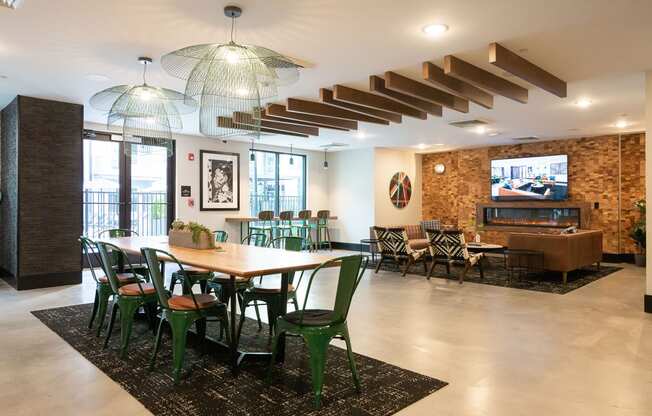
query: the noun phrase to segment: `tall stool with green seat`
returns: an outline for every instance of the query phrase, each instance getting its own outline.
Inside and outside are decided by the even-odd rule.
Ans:
[[[129,261],[125,253],[118,247],[110,243],[98,241],[96,244],[100,257],[102,265],[113,293],[114,299],[111,310],[111,317],[103,348],[106,348],[110,339],[118,310],[120,313],[120,330],[121,340],[120,357],[125,358],[132,329],[135,313],[142,306],[147,314],[152,328],[154,324],[154,318],[157,301],[155,287],[150,283],[142,282],[132,268],[130,269],[136,282],[124,285],[120,284],[113,262],[115,257],[113,253],[118,252],[128,264]]]
[[[230,287],[230,276],[222,274],[217,274],[207,281],[207,294],[212,290],[220,297],[221,301],[227,304],[231,296]],[[252,286],[252,279],[236,277],[235,284],[236,295],[240,308],[242,314],[243,312],[242,295],[245,290]],[[242,244],[247,245],[254,245],[260,247],[266,247],[267,235],[260,233],[252,233],[242,239]],[[259,330],[262,330],[262,323],[260,319],[260,314],[257,302],[254,303]],[[236,305],[231,305],[232,309]]]
[[[88,328],[91,329],[96,318],[98,322],[98,326],[95,335],[99,337],[102,330],[110,298],[113,294],[108,279],[104,274],[100,274],[96,268],[101,268],[101,262],[95,249],[95,242],[85,236],[80,236],[79,240],[81,244],[84,255],[86,258],[92,276],[96,284],[96,289],[93,307],[89,323]],[[127,284],[137,282],[132,273],[115,273],[121,286]]]
[[[311,250],[315,247],[312,238],[312,227],[311,223],[312,215],[312,210],[303,210],[298,213],[299,222],[293,226],[295,230],[295,235],[304,238],[304,248]]]
[[[273,239],[276,233],[276,225],[274,219],[274,211],[260,211],[258,214],[258,221],[249,226],[249,230],[250,234],[265,234],[267,237],[267,241]]]
[[[207,294],[196,294],[192,292],[193,280],[188,278],[184,272],[184,267],[171,253],[152,248],[141,248],[141,252],[150,270],[151,279],[155,289],[161,311],[161,318],[159,322],[149,368],[153,369],[158,351],[161,343],[163,323],[168,322],[172,333],[173,355],[173,372],[174,382],[179,383],[185,354],[187,334],[190,327],[194,322],[199,337],[205,337],[207,318],[214,318],[226,328],[227,341],[230,333],[226,305],[218,300],[215,296]],[[185,295],[173,295],[165,289],[164,278],[161,272],[158,254],[170,259],[178,265],[184,288]]]
[[[268,370],[267,381],[271,382],[272,371],[276,358],[279,336],[283,334],[301,335],[307,345],[310,354],[309,359],[311,369],[315,408],[320,408],[328,346],[331,340],[336,337],[343,338],[346,344],[349,365],[356,388],[360,392],[360,383],[356,368],[348,330],[347,317],[353,296],[366,268],[368,260],[364,255],[354,255],[336,258],[325,262],[312,272],[308,284],[305,298],[302,309],[277,318],[275,335],[272,347],[272,358]],[[306,309],[311,287],[314,279],[322,269],[340,263],[340,269],[333,309]]]
[[[332,251],[332,246],[330,238],[330,234],[328,226],[328,221],[330,217],[330,210],[321,210],[317,212],[317,221],[315,225],[316,235],[316,244],[317,248],[321,249],[323,244],[328,245],[328,249]]]
[[[263,280],[264,276],[260,276],[260,284],[255,284],[246,289],[242,294],[241,313],[237,335],[239,340],[245,318],[244,312],[250,303],[259,301],[266,303],[268,315],[270,341],[273,334],[273,329],[275,325],[276,319],[280,314],[280,310],[282,295],[280,286],[263,285]],[[287,236],[285,237],[278,237],[270,242],[269,247],[294,251],[301,251],[303,246],[303,238]],[[287,301],[293,303],[295,310],[299,310],[296,292],[304,273],[302,271],[296,285],[294,285],[294,273],[290,274],[288,280],[288,288]]]
[[[277,237],[289,236],[293,236],[293,225],[294,211],[284,211],[279,214],[279,222],[277,226]]]
[[[114,263],[115,264],[115,268],[122,272],[128,271],[128,267],[131,267],[137,274],[141,275],[145,275],[148,271],[146,265],[141,262],[135,264],[133,263],[127,264],[118,256],[118,252],[113,255],[117,256]],[[98,233],[98,239],[102,238],[106,235],[111,238],[130,237],[134,236],[138,237],[139,235],[137,232],[129,229],[117,228],[103,230]]]

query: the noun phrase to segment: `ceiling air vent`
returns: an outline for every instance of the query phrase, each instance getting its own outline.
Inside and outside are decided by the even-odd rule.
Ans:
[[[489,124],[486,121],[477,119],[472,119],[474,120],[469,120],[453,122],[449,123],[449,125],[460,128],[471,128],[479,126]]]
[[[539,137],[535,136],[527,136],[525,137],[520,137],[512,138],[513,141],[517,141],[521,142],[528,141],[534,141],[539,140]]]
[[[331,144],[320,145],[321,148],[327,148],[329,149],[334,148],[338,148],[350,146],[348,144],[344,143],[329,143]]]
[[[0,6],[9,8],[11,9],[15,9],[19,2],[19,0],[0,0]]]

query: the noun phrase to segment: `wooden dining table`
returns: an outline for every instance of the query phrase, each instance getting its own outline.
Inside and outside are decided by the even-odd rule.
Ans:
[[[249,356],[271,356],[272,353],[240,351],[236,338],[236,307],[237,303],[235,287],[237,277],[252,278],[265,275],[280,274],[282,299],[280,303],[281,315],[287,313],[287,303],[289,276],[294,272],[314,269],[323,263],[334,258],[334,256],[304,252],[295,252],[273,248],[253,246],[229,243],[218,243],[216,248],[203,250],[187,248],[169,245],[167,236],[161,236],[139,237],[131,237],[109,238],[99,240],[113,244],[130,254],[140,255],[140,248],[148,247],[166,251],[173,255],[181,264],[210,270],[214,272],[226,274],[230,277],[229,281],[231,286],[230,306],[231,363],[233,371],[237,373],[240,363]],[[285,335],[279,338],[277,361],[283,361],[285,352]],[[169,261],[169,258],[161,257],[162,262]]]

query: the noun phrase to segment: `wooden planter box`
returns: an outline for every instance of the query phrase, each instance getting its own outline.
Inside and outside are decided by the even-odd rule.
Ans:
[[[215,248],[215,237],[212,232],[209,236],[205,233],[201,233],[199,241],[195,244],[192,239],[192,232],[183,230],[174,230],[170,229],[168,237],[168,244],[172,246],[176,246],[197,249],[210,249]]]

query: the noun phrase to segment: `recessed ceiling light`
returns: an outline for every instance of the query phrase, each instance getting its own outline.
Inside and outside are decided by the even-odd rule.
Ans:
[[[85,75],[85,78],[91,81],[100,82],[110,81],[109,80],[111,79],[109,77],[101,74],[89,74]]]
[[[356,139],[357,138],[360,139],[364,139],[366,138],[366,134],[362,131],[360,131],[355,134]]]
[[[488,132],[488,136],[494,137],[499,135],[502,133],[498,132],[490,132],[489,134]]]
[[[447,25],[439,23],[435,23],[437,24],[431,24],[427,25],[422,28],[423,33],[424,33],[429,36],[437,36],[442,34],[448,31],[450,29]]]
[[[481,134],[479,135],[485,134],[487,130],[485,126],[484,125],[480,125],[476,127],[475,127],[474,131],[478,134]]]
[[[435,143],[437,144],[433,144],[433,146],[443,146],[446,144],[442,143]]]
[[[419,143],[421,144],[416,145],[417,148],[422,150],[427,148],[428,146],[428,145],[424,143]]]
[[[623,119],[619,119],[615,124],[616,127],[622,129],[627,127],[628,126],[628,122],[625,120]]]
[[[586,98],[579,98],[581,99],[577,100],[575,104],[580,108],[587,108],[591,106],[592,105],[592,101],[590,99]]]

